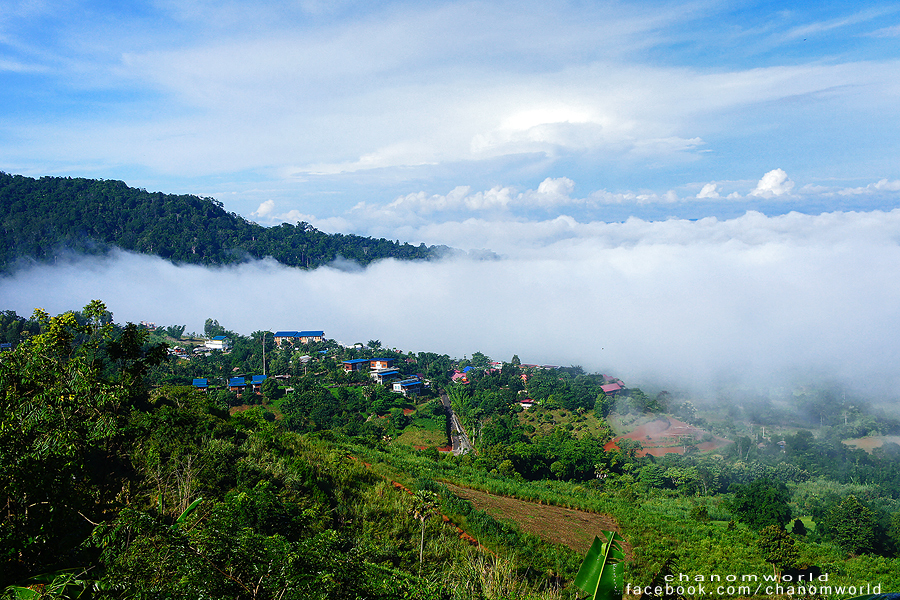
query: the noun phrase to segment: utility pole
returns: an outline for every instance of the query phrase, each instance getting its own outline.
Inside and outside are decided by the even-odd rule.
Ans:
[[[267,332],[263,331],[262,334],[262,356],[263,376],[267,375],[266,374],[265,351],[265,341]]]

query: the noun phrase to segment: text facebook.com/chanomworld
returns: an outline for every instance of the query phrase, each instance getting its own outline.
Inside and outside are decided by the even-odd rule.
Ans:
[[[881,593],[881,585],[868,583],[860,585],[832,585],[829,581],[828,572],[817,576],[807,575],[784,575],[780,577],[773,574],[762,575],[750,574],[737,575],[731,574],[723,576],[716,574],[705,575],[699,574],[666,575],[662,584],[641,586],[626,583],[624,597],[637,597],[643,595],[671,595],[727,597],[757,595],[779,595],[786,594],[794,596],[823,595],[851,596]]]

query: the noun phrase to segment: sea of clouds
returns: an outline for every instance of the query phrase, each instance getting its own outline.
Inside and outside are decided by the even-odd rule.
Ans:
[[[178,265],[156,258],[117,251],[105,257],[70,257],[53,265],[30,265],[0,280],[0,307],[28,316],[36,306],[54,313],[81,307],[96,298],[105,301],[118,322],[147,320],[162,325],[187,324],[187,331],[202,332],[205,319],[212,317],[228,328],[246,334],[256,330],[323,329],[327,337],[350,343],[375,339],[404,351],[433,351],[461,358],[478,350],[500,361],[517,354],[523,362],[583,367],[621,377],[629,384],[659,389],[708,391],[724,380],[763,387],[780,385],[799,372],[811,382],[824,378],[885,399],[893,399],[900,348],[900,209],[883,211],[766,216],[753,211],[733,219],[598,222],[580,223],[566,216],[539,222],[509,222],[472,219],[424,226],[416,231],[451,245],[489,248],[497,253],[495,260],[459,255],[432,262],[381,261],[363,269],[340,263],[310,271],[284,267],[271,259],[218,268]]]

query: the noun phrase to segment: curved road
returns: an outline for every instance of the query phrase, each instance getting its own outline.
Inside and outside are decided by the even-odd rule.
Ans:
[[[450,418],[450,430],[453,454],[458,455],[475,451],[458,418],[453,411],[449,398],[445,392],[440,392],[441,401]]]

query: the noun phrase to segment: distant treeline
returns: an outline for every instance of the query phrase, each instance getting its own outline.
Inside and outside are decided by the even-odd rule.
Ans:
[[[221,265],[270,256],[285,265],[312,269],[342,257],[364,265],[380,259],[421,260],[435,258],[447,252],[448,247],[419,245],[352,235],[324,233],[304,222],[267,228],[225,211],[220,201],[189,195],[175,195],[132,188],[120,181],[77,178],[44,177],[37,179],[0,172],[0,271],[10,271],[18,259],[52,260],[66,250],[91,254],[102,254],[115,247],[185,263]]]

